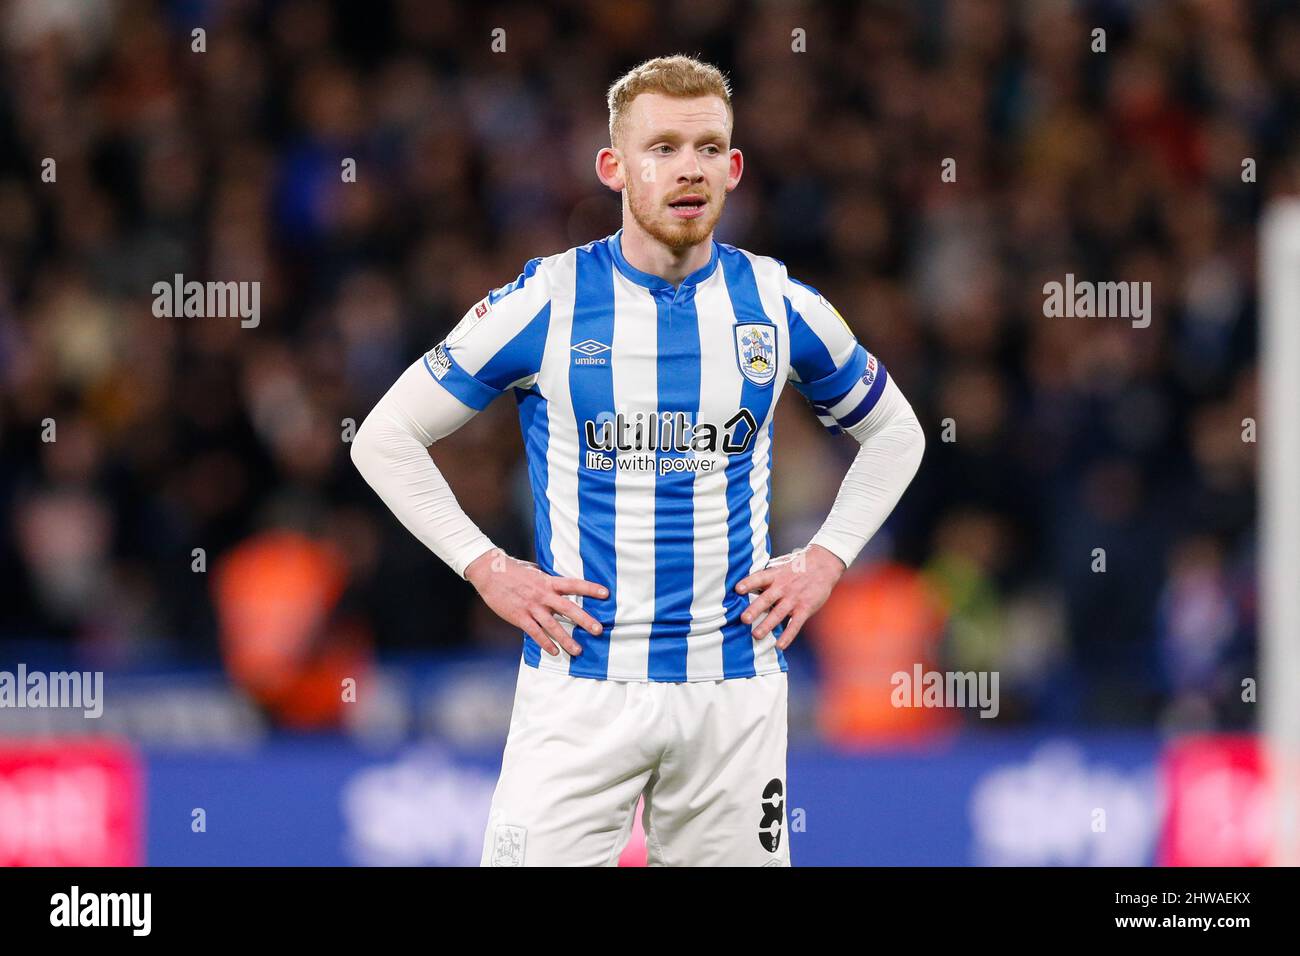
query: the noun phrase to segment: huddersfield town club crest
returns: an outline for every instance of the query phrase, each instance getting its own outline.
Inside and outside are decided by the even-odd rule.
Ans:
[[[775,326],[756,323],[741,323],[734,326],[738,363],[743,375],[751,382],[757,385],[767,385],[774,379],[777,364],[775,332]]]

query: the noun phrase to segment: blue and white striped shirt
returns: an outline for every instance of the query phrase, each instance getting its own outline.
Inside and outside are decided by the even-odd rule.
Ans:
[[[549,574],[582,578],[608,587],[607,599],[575,598],[604,628],[599,637],[568,624],[584,653],[551,657],[525,635],[524,658],[531,665],[597,679],[676,682],[746,677],[787,670],[774,633],[757,642],[740,616],[751,598],[735,593],[735,584],[770,560],[769,516],[774,409],[787,379],[811,402],[826,427],[851,426],[872,411],[886,384],[886,369],[858,343],[838,313],[816,290],[789,277],[783,263],[713,241],[710,262],[677,285],[632,267],[621,254],[621,230],[605,239],[527,263],[517,280],[490,293],[423,360],[431,376],[463,403],[479,410],[508,389],[517,401],[533,498],[537,562]]]

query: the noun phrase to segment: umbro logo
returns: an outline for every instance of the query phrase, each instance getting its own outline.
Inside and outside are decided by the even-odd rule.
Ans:
[[[604,354],[610,351],[611,347],[594,339],[588,339],[572,346],[572,351],[578,353],[573,360],[575,365],[607,365],[607,359]]]

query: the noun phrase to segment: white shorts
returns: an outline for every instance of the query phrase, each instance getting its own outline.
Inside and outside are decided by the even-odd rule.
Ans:
[[[629,838],[639,797],[645,796],[643,819],[650,865],[695,866],[789,866],[786,815],[787,678],[784,672],[754,677],[680,683],[597,680],[543,670],[521,663],[509,732],[489,816],[481,861],[482,866],[614,866]]]

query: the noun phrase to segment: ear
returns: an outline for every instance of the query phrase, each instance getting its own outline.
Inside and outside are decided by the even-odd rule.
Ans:
[[[733,191],[738,185],[743,173],[743,155],[738,148],[732,148],[729,152],[729,173],[726,188],[727,192]]]
[[[597,178],[613,192],[622,192],[626,183],[626,177],[624,165],[622,158],[618,151],[612,147],[602,147],[596,155],[595,168]]]

